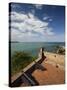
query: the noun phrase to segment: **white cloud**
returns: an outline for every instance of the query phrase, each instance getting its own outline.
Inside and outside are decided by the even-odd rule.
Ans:
[[[63,34],[56,34],[51,37],[47,36],[49,37],[46,37],[46,41],[51,42],[49,41],[54,42],[64,42],[65,40],[65,35]]]
[[[46,35],[51,36],[55,35],[55,34],[52,29],[53,28],[47,28],[46,32],[45,30],[46,34]]]
[[[21,6],[17,3],[15,4],[11,4],[11,8],[15,9],[16,8],[21,8]]]
[[[52,21],[51,17],[49,20],[50,21]]]
[[[43,20],[46,20],[50,17],[43,17]]]
[[[34,6],[38,9],[42,9],[43,4],[42,6],[42,4],[37,4]]]
[[[15,12],[11,12],[11,16],[9,17],[11,17],[11,21],[18,20],[22,21],[28,18],[28,16],[27,15]]]
[[[25,42],[25,39],[29,40],[30,38],[34,39],[32,38],[38,37],[39,38],[40,36],[40,40],[42,37],[45,37],[45,34],[50,35],[50,36],[54,34],[54,33],[51,28],[47,28],[49,27],[49,22],[44,21],[46,22],[44,22],[39,19],[32,14],[31,13],[25,14],[23,14],[15,12],[11,12],[11,39],[13,40],[17,39],[15,40],[21,40],[21,38],[24,38],[23,42],[24,40]]]
[[[47,20],[51,22],[52,20],[53,22],[52,18],[48,17],[50,16],[47,16],[43,17],[43,20]]]
[[[12,28],[11,33],[11,40],[14,41],[19,41],[20,32]]]

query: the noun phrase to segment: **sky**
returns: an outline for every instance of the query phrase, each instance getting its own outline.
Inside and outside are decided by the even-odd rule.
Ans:
[[[9,4],[9,30],[11,33],[11,41],[27,42],[64,42],[65,40],[65,7],[63,6],[46,5],[42,4],[30,4],[16,3],[13,3]]]

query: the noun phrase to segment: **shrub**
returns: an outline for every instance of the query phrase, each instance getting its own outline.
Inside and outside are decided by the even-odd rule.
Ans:
[[[24,52],[15,52],[11,59],[11,73],[12,75],[20,71],[29,64],[33,61],[34,61],[36,57],[31,57],[33,56],[28,53]]]

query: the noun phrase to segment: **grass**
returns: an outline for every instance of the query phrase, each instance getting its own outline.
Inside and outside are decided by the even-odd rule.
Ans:
[[[33,61],[38,57],[34,57],[30,54],[25,52],[15,52],[11,59],[11,75],[13,75],[19,72]]]

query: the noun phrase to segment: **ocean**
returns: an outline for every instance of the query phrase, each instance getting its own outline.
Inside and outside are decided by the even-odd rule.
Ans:
[[[11,57],[14,53],[14,52],[18,51],[22,51],[30,53],[32,55],[37,56],[41,47],[44,47],[44,51],[52,52],[56,52],[56,46],[65,46],[65,43],[63,42],[17,42],[19,43],[15,42],[12,42],[11,45]]]

